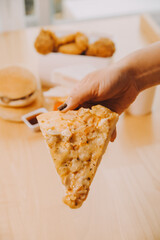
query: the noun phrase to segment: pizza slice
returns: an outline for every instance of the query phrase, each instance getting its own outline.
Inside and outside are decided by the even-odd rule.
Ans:
[[[100,105],[95,105],[91,109],[81,108],[78,110],[74,110],[63,113],[59,111],[55,111],[42,114],[37,117],[43,135],[49,147],[51,155],[55,164],[56,169],[61,178],[62,182],[65,186],[66,190],[66,194],[63,200],[65,204],[72,208],[77,208],[81,206],[88,194],[90,185],[96,172],[98,165],[110,139],[112,133],[115,128],[116,123],[118,119],[118,114]]]

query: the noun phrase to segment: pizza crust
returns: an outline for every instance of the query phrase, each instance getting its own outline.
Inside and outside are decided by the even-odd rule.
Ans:
[[[66,190],[66,194],[63,200],[66,204],[72,208],[77,208],[81,206],[88,194],[90,185],[96,172],[98,165],[110,139],[111,135],[115,128],[116,123],[118,119],[118,114],[100,105],[92,106],[92,109],[81,108],[75,111],[68,111],[67,113],[63,113],[56,111],[45,113],[37,117],[41,130],[50,150],[51,155],[55,164],[56,169],[61,178],[62,182],[65,186]]]

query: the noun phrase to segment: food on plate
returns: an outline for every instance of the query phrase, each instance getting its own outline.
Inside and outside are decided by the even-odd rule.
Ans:
[[[88,39],[86,35],[80,32],[77,32],[76,35],[75,42],[78,48],[82,50],[82,52],[86,50],[88,47]]]
[[[74,110],[63,113],[59,111],[54,111],[43,114],[37,117],[43,135],[47,143],[57,171],[66,189],[66,194],[63,200],[65,204],[72,208],[79,208],[85,200],[88,194],[90,186],[104,152],[110,139],[111,135],[115,128],[116,123],[118,120],[118,114],[100,105],[96,105],[91,108],[81,108],[78,110]]]
[[[100,38],[99,40],[89,45],[87,52],[86,50],[86,55],[90,56],[105,57],[111,57],[115,51],[115,46],[113,42],[114,41],[112,41],[108,38]]]
[[[83,51],[83,50],[79,48],[76,44],[77,43],[71,43],[63,45],[62,45],[58,48],[58,52],[64,53],[65,54],[69,54],[78,55],[82,53]]]
[[[68,54],[81,55],[81,54],[89,56],[106,57],[111,57],[115,51],[115,45],[111,39],[107,38],[101,38],[90,45],[89,40],[87,36],[83,33],[79,32],[71,34],[66,35],[61,37],[57,37],[55,33],[48,30],[46,30],[42,29],[36,39],[35,44],[36,51],[42,54],[47,54],[53,52],[60,52],[66,54]]]
[[[36,99],[37,95],[37,85],[35,76],[28,70],[22,67],[18,66],[10,66],[0,70],[0,105],[8,107],[19,107],[26,106],[30,104]]]
[[[75,42],[75,40],[76,34],[70,34],[68,35],[67,35],[57,38],[57,42],[58,46],[70,43]]]
[[[47,54],[54,51],[55,49],[56,51],[57,43],[57,38],[54,33],[48,30],[46,30],[42,29],[36,39],[34,45],[37,51],[42,54]]]
[[[58,39],[58,52],[64,53],[67,54],[72,54],[79,55],[87,49],[88,45],[88,39],[86,35],[82,33],[78,32],[76,34],[72,34],[59,38]]]

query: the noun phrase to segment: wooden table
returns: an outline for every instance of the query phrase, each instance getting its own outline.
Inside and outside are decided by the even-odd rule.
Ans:
[[[107,151],[102,161],[92,185],[88,198],[82,207],[76,210],[72,210],[62,203],[63,190],[50,156],[42,137],[40,133],[32,133],[23,123],[19,124],[0,120],[0,240],[106,240],[160,240],[160,90],[158,87],[154,103],[153,113],[150,115],[138,117],[123,115],[118,122],[118,137],[114,143],[110,143]],[[139,27],[139,16],[131,16],[122,18],[97,20],[85,22],[54,26],[53,29],[77,29],[81,30],[92,29],[101,33],[106,32],[114,35],[117,40],[117,52],[115,56],[115,61],[132,51],[147,45],[149,43],[141,33]],[[33,47],[33,42],[39,29],[34,28],[19,32],[5,33],[0,35],[0,67],[9,63],[20,63],[29,64],[37,72],[37,55]]]

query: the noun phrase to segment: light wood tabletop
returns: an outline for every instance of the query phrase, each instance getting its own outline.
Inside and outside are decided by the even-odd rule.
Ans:
[[[62,202],[63,188],[41,134],[32,132],[22,123],[12,123],[0,119],[0,240],[104,240],[160,240],[160,90],[158,86],[154,102],[152,114],[144,116],[138,117],[127,115],[121,116],[117,125],[118,135],[114,143],[110,143],[100,165],[94,180],[88,197],[86,201],[80,209],[72,210]],[[139,16],[130,16],[121,18],[96,20],[52,26],[52,29],[59,30],[63,29],[83,31],[89,29],[101,33],[107,32],[108,34],[113,35],[116,40],[116,46],[117,50],[114,59],[117,60],[129,53],[133,51],[149,44],[149,42],[140,31],[140,20]],[[6,64],[21,63],[31,66],[37,73],[37,64],[38,54],[34,51],[33,43],[40,28],[26,29],[28,30],[0,34],[0,68]]]

